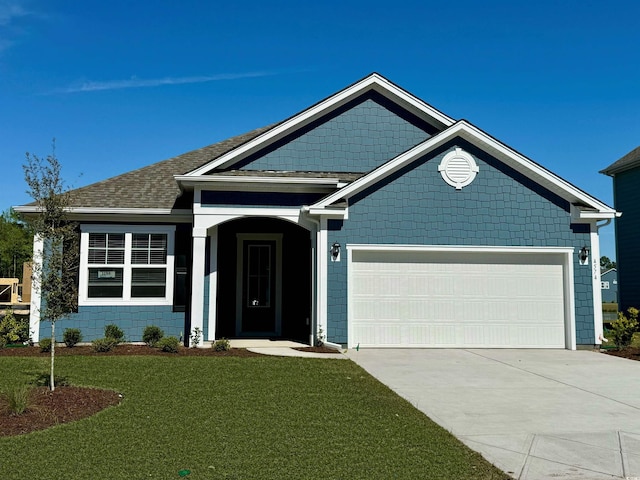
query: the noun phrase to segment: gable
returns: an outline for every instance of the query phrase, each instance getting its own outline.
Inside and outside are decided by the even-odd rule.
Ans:
[[[355,195],[349,199],[349,217],[345,224],[349,228],[360,225],[354,230],[363,234],[362,238],[349,239],[355,243],[368,243],[372,235],[384,235],[375,241],[379,243],[504,245],[549,245],[566,240],[576,233],[575,227],[570,224],[570,203],[467,142],[458,138],[421,157],[411,164]],[[438,168],[443,158],[458,147],[471,154],[480,170],[473,182],[459,191],[444,181]]]
[[[368,172],[394,157],[427,139],[433,134],[439,132],[436,128],[395,104],[376,92],[370,91],[289,135],[233,166],[237,169],[262,171],[266,170],[308,172]]]
[[[507,167],[562,199],[570,206],[572,218],[578,222],[614,218],[617,214],[615,210],[536,163],[513,150],[464,120],[460,120],[450,127],[426,140],[410,150],[405,152],[340,190],[326,197],[319,202],[309,207],[309,211],[318,214],[332,205],[347,200],[401,170],[406,168],[427,154],[437,151],[454,140],[459,139],[488,154]]]
[[[300,135],[336,116],[355,105],[370,99],[383,106],[395,106],[390,109],[404,118],[415,117],[408,122],[430,134],[440,132],[454,124],[454,120],[376,73],[372,74],[297,114],[277,124],[255,139],[182,176],[175,176],[178,183],[184,181],[193,183],[195,178],[205,176],[214,171],[236,170],[239,165],[246,166],[248,157],[252,161],[260,158]],[[371,141],[376,141],[368,132],[364,137]],[[274,170],[275,166],[267,165],[268,170]],[[349,129],[353,126],[345,124],[345,128]],[[330,143],[333,138],[325,138]],[[341,129],[338,136],[343,134]]]

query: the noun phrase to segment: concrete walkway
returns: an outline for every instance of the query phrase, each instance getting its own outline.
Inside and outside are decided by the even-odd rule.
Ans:
[[[308,345],[290,341],[274,340],[276,341],[266,340],[250,340],[230,340],[232,348],[245,348],[252,352],[267,355],[291,357],[316,358],[333,359],[347,359],[347,356],[337,351],[335,354],[329,353],[319,353],[294,350],[298,348],[308,347]]]
[[[457,350],[363,349],[358,352],[350,349],[348,356],[379,380],[387,385],[461,440],[504,471],[521,480],[556,479],[610,479],[615,478],[640,479],[640,363],[589,351],[545,350]]]

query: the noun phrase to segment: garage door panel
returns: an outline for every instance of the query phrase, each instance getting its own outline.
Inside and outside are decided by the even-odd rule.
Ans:
[[[562,260],[559,256],[497,254],[464,256],[463,261],[454,261],[450,251],[441,259],[434,251],[426,255],[386,252],[376,258],[371,251],[364,255],[355,255],[350,270],[349,314],[351,339],[362,346],[469,347],[564,347],[565,341],[564,314],[564,274]],[[531,263],[518,263],[533,259]]]

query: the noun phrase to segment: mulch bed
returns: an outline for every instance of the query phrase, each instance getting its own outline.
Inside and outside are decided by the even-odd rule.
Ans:
[[[55,425],[71,422],[88,417],[110,406],[118,405],[122,397],[116,392],[108,390],[68,386],[57,387],[55,391],[51,392],[48,387],[34,387],[30,394],[30,403],[28,409],[20,415],[9,414],[1,403],[0,406],[0,437],[19,435],[48,428]]]
[[[602,350],[603,353],[610,355],[628,359],[633,360],[640,361],[640,348],[629,347],[622,350],[612,350],[614,349],[606,350]]]
[[[187,348],[181,347],[177,353],[162,352],[159,348],[151,348],[145,345],[121,344],[109,352],[104,352],[100,353],[94,352],[92,346],[77,346],[70,348],[56,345],[55,356],[83,355],[88,356],[116,356],[123,355],[127,356],[136,355],[180,356],[215,356],[253,357],[261,355],[240,348],[232,348],[231,350],[218,352],[210,348]],[[49,352],[42,353],[39,347],[16,347],[0,349],[0,358],[5,356],[51,357]]]
[[[328,347],[318,346],[314,346],[316,347],[303,347],[294,348],[292,349],[305,352],[320,353],[329,353],[331,354],[340,353],[339,351]]]

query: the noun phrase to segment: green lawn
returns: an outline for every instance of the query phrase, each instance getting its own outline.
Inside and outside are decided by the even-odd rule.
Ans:
[[[123,403],[85,420],[22,436],[0,438],[0,479],[177,479],[179,470],[190,469],[189,479],[484,479],[508,478],[369,375],[351,361],[266,357],[245,358],[187,357],[74,357],[57,358],[57,373],[68,377],[73,384],[114,389],[124,394]],[[46,358],[0,357],[0,390],[28,380],[49,367]]]

